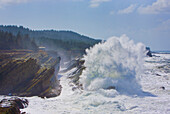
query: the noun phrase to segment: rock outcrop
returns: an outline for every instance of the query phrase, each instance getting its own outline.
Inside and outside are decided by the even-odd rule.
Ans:
[[[61,87],[58,80],[56,76],[57,76],[59,70],[60,64],[60,57],[56,57],[54,58],[49,56],[46,52],[42,51],[40,51],[36,53],[31,52],[15,51],[7,51],[9,52],[4,52],[0,54],[0,94],[7,95],[28,96],[52,97],[59,95],[61,91]]]
[[[149,47],[146,47],[147,52],[146,55],[150,57],[152,57],[152,55],[151,51]]]
[[[68,67],[64,70],[60,72],[66,72],[74,68],[76,68],[76,70],[75,70],[71,73],[70,73],[68,78],[72,79],[71,80],[70,84],[71,82],[72,84],[70,85],[75,85],[72,89],[72,90],[79,89],[83,89],[82,86],[83,85],[79,83],[80,76],[85,68],[84,63],[85,61],[81,59],[77,59],[70,61],[66,66]]]

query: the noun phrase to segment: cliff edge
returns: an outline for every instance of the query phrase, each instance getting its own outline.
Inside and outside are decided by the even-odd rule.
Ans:
[[[10,50],[2,51],[1,49],[0,54],[0,94],[2,95],[6,95],[27,96],[31,96],[50,97],[54,97],[59,95],[61,91],[61,87],[57,78],[58,70],[59,72],[60,62],[60,57],[52,57],[48,55],[45,51],[34,52],[30,50]]]

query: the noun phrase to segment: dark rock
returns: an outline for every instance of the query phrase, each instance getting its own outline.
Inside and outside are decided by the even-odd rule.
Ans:
[[[114,86],[110,86],[104,89],[110,89],[108,90],[112,89],[116,89],[115,88]]]
[[[165,87],[163,86],[159,88],[163,89],[161,90],[165,90]]]
[[[20,112],[21,114],[20,109],[26,108],[28,105],[28,100],[26,99],[22,99],[15,97],[8,99],[4,99],[0,101],[0,113],[3,114],[20,114]]]
[[[80,59],[76,59],[71,61],[66,65],[68,67],[64,70],[60,72],[66,72],[72,69],[73,68],[77,67],[81,67],[84,63],[85,61]]]
[[[149,47],[146,47],[147,52],[146,55],[150,57],[152,57],[152,54]]]
[[[16,102],[17,106],[21,109],[27,108],[28,104],[29,103],[27,99],[20,98],[14,97],[13,97],[8,100]]]
[[[75,91],[77,88],[78,87],[72,87],[72,91]]]
[[[157,76],[162,76],[160,74],[156,73]]]
[[[14,54],[12,58],[11,58],[7,60],[3,59],[4,56],[2,58],[2,61],[0,61],[0,94],[3,95],[8,95],[13,96],[11,95],[18,96],[39,96],[44,97],[57,96],[61,93],[61,88],[59,82],[57,78],[58,70],[59,72],[60,62],[61,58],[59,57],[54,58],[49,56],[46,52],[42,51],[41,51],[37,53],[26,53],[25,51],[23,56],[15,58],[16,57]],[[23,53],[23,52],[17,51],[18,52],[13,52],[11,51],[10,53],[17,53],[17,56],[19,53]],[[3,55],[5,55],[6,52],[3,52]],[[9,54],[9,52],[8,51],[6,55]]]
[[[83,88],[82,84],[79,83],[80,76],[85,68],[86,68],[84,65],[85,60],[83,60],[79,58],[80,59],[77,59],[73,60],[68,63],[67,64],[66,66],[68,67],[64,70],[59,72],[62,72],[60,73],[66,72],[74,68],[76,68],[76,70],[75,70],[69,74],[68,78],[70,78],[71,79],[70,84],[70,86],[74,86],[72,89],[73,91],[77,89],[82,90]]]
[[[69,64],[68,69],[66,69],[66,72],[69,68],[69,70],[75,68],[77,68],[74,72],[70,73],[68,77],[69,78],[71,79],[70,84],[71,82],[74,86],[72,89],[74,92],[76,89],[83,90],[83,85],[79,83],[80,76],[85,68],[84,63],[86,61],[79,59],[71,61],[71,65],[72,63],[71,67]]]

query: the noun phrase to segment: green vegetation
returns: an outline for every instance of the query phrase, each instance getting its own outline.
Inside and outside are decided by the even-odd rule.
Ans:
[[[27,34],[27,36],[28,34],[34,43],[35,41],[38,46],[43,46],[47,48],[45,49],[56,50],[60,50],[62,49],[68,51],[73,51],[78,50],[82,52],[83,51],[87,48],[88,48],[101,41],[102,40],[96,40],[79,34],[71,31],[63,31],[47,30],[37,31],[31,30],[27,28],[25,28],[21,26],[20,27],[14,26],[5,26],[1,25],[0,28],[0,30],[6,32],[10,32],[10,34],[12,34],[17,37],[19,32],[21,34],[24,36]]]
[[[0,32],[0,49],[3,50],[18,49],[24,49],[37,50],[38,48],[34,41],[30,39],[28,34],[22,35],[21,34],[19,31],[15,37],[12,33],[1,31]]]

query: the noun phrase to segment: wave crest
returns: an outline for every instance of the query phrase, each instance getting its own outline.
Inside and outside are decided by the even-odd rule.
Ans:
[[[120,92],[132,93],[140,90],[141,88],[140,84],[138,83],[140,78],[140,73],[142,72],[144,60],[145,52],[145,45],[141,43],[136,44],[125,35],[123,35],[119,38],[120,37],[112,37],[110,38],[105,42],[100,43],[91,48],[86,50],[87,55],[84,55],[85,63],[86,64],[84,64],[86,68],[83,72],[80,78],[80,82],[83,84],[83,88],[86,90],[97,90],[101,88],[105,89],[106,88],[112,86],[116,87],[116,90]]]

